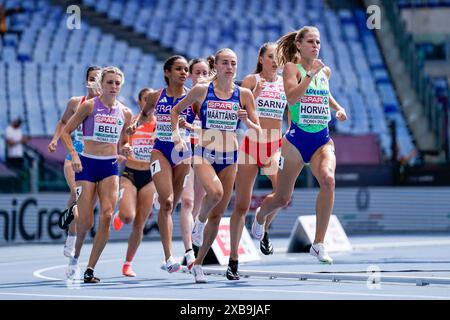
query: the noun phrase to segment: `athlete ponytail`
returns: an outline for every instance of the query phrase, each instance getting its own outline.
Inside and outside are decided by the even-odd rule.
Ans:
[[[301,59],[301,54],[297,47],[296,43],[302,41],[308,32],[315,32],[319,33],[318,27],[310,26],[305,26],[297,31],[291,32],[281,37],[277,42],[277,56],[278,64],[282,67],[288,62],[299,63]]]
[[[215,57],[211,55],[207,57],[206,60],[208,64],[210,70],[210,74],[214,69],[215,71],[214,63],[215,65]]]
[[[296,45],[297,31],[293,31],[281,37],[277,42],[277,49],[276,51],[277,61],[280,67],[284,66],[288,62],[292,62],[296,63],[299,59],[299,53]]]

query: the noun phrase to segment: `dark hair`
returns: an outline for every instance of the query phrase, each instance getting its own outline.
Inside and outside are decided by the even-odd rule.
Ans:
[[[163,66],[164,73],[166,71],[170,71],[172,67],[175,62],[176,61],[181,59],[186,60],[186,58],[180,55],[173,55],[166,60]],[[169,85],[169,79],[165,76],[164,75],[164,79],[167,85]]]
[[[309,32],[319,32],[318,27],[310,26],[305,26],[297,31],[291,32],[281,37],[277,42],[277,58],[279,66],[284,66],[288,62],[298,63],[301,59],[301,55],[296,45],[296,42],[302,42],[305,36]]]
[[[15,124],[16,126],[20,126],[22,123],[22,118],[20,117],[18,117],[12,121],[11,124]]]
[[[152,92],[154,91],[154,89],[146,87],[146,88],[141,89],[138,94],[138,101],[141,101],[142,97],[144,94],[145,93],[149,91]]]
[[[203,62],[204,63],[208,66],[209,70],[210,73],[214,68],[214,57],[212,56],[210,56],[205,59],[203,58],[195,58],[189,61],[189,73],[192,74],[194,65],[198,64]]]
[[[259,60],[260,57],[263,57],[267,50],[269,46],[276,46],[276,43],[270,42],[265,42],[259,49],[257,61],[257,64],[254,73],[256,74],[262,72],[263,68],[262,65]]]
[[[87,69],[86,74],[86,81],[90,80],[89,79],[89,75],[91,71],[99,70],[103,69],[99,66],[93,65],[95,66],[91,66]]]

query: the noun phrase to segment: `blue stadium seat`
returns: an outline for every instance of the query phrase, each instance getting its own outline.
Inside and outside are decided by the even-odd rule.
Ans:
[[[337,132],[352,134],[371,132],[378,134],[384,152],[388,152],[388,140],[384,137],[388,132],[386,120],[400,114],[398,101],[373,31],[365,28],[366,14],[363,10],[330,10],[323,1],[234,0],[213,2],[176,0],[172,1],[156,0],[98,0],[83,0],[83,4],[90,6],[111,19],[177,52],[189,58],[208,56],[223,47],[232,47],[238,55],[237,78],[241,79],[254,70],[259,46],[265,41],[276,41],[281,35],[294,30],[303,25],[316,25],[321,33],[322,48],[321,57],[333,71],[330,83],[334,96],[347,110],[350,119],[344,123],[336,122]],[[0,87],[0,103],[8,103],[7,114],[22,109],[31,120],[41,109],[53,112],[29,126],[31,132],[51,132],[69,96],[86,94],[84,79],[86,67],[93,64],[122,66],[125,72],[126,84],[123,88],[121,100],[134,106],[137,93],[142,87],[150,86],[156,88],[163,86],[162,63],[153,56],[134,48],[84,21],[81,30],[69,30],[66,26],[66,13],[59,7],[50,5],[48,0],[27,0],[20,2],[32,9],[14,20],[15,25],[23,30],[21,39],[9,35],[5,45],[0,44],[0,78],[3,73],[8,86]],[[1,65],[7,62],[26,61],[25,74],[38,70],[37,86],[32,78],[22,77],[20,72],[11,73],[9,68]],[[411,136],[403,120],[402,137]],[[32,107],[34,90],[38,91],[37,106]],[[17,103],[24,103],[20,108],[10,108]],[[428,1],[432,5],[445,1]],[[8,5],[21,1],[9,0]],[[222,12],[230,12],[225,19]]]
[[[110,5],[107,11],[108,17],[112,19],[113,20],[120,20],[124,12],[124,3],[121,1],[113,1]]]
[[[108,0],[100,0],[96,2],[95,5],[96,10],[100,12],[105,13],[107,12],[111,5],[110,1]]]

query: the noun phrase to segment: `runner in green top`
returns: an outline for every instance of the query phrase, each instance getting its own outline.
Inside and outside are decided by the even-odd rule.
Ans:
[[[328,122],[331,118],[330,113],[330,107],[336,110],[336,117],[340,122],[347,119],[345,110],[336,102],[329,91],[328,82],[332,71],[318,59],[320,48],[320,31],[315,27],[306,26],[295,32],[291,32],[278,40],[277,56],[279,64],[284,67],[283,72],[284,86],[291,117],[291,127],[283,139],[277,183],[274,193],[266,197],[256,212],[254,222],[252,226],[252,234],[260,240],[263,236],[266,217],[276,210],[287,205],[291,198],[296,180],[305,164],[310,162],[310,167],[320,186],[320,190],[316,203],[316,232],[314,241],[309,252],[321,262],[331,264],[333,260],[328,254],[323,244],[334,202],[336,161],[333,141],[329,138]]]

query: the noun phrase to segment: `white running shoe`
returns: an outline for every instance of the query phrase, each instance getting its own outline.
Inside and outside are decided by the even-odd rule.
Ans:
[[[69,258],[74,256],[75,252],[76,235],[74,236],[68,235],[64,246],[64,256]]]
[[[310,254],[317,258],[321,263],[330,264],[334,263],[333,262],[333,259],[330,257],[325,248],[323,244],[324,243],[315,243],[317,244],[312,244],[310,250]]]
[[[80,280],[81,278],[81,272],[77,263],[73,265],[69,264],[66,268],[65,272],[67,281],[68,280]]]
[[[186,266],[190,271],[194,263],[195,259],[195,255],[193,250],[191,250],[184,254],[186,261]]]
[[[203,236],[204,230],[206,223],[207,222],[203,223],[197,218],[195,221],[194,227],[192,231],[192,242],[195,246],[200,247],[202,246],[203,240]]]
[[[194,276],[196,284],[197,283],[207,283],[208,281],[203,272],[202,266],[200,265],[194,265],[192,269],[192,273]]]
[[[170,256],[168,260],[166,262],[166,270],[170,273],[178,272],[181,268],[181,264],[175,260],[176,259],[172,257],[174,256]]]
[[[259,206],[256,210],[254,220],[252,225],[251,232],[254,238],[255,238],[259,241],[261,241],[263,239],[265,231],[264,228],[264,222],[261,226],[257,221],[257,216],[260,210],[260,208]]]

